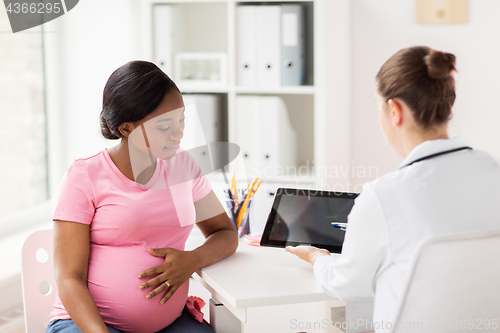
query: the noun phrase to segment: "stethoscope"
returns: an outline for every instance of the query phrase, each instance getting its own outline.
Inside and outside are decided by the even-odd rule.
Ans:
[[[474,148],[467,146],[463,146],[465,147],[461,147],[450,150],[445,151],[430,155],[423,157],[413,161],[410,163],[401,168],[406,167],[418,162],[425,160],[431,159],[439,156],[456,152],[464,150],[471,150]]]

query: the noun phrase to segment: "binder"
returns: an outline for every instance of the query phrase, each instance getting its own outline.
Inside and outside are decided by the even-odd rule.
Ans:
[[[281,82],[281,41],[280,37],[281,33],[281,7],[278,5],[261,5],[257,7],[257,21],[256,25],[257,33],[257,70],[258,86],[275,87],[280,86]]]
[[[256,51],[257,47],[257,34],[256,30],[257,18],[257,12],[258,6],[249,6],[244,5],[240,6],[237,6],[236,17],[236,49],[237,83],[242,86],[257,86],[257,55]]]
[[[284,102],[280,97],[274,96],[236,96],[237,143],[240,147],[248,174],[252,175],[257,170],[261,175],[265,174],[269,175],[270,172],[279,171],[276,167],[283,167],[286,172],[286,166],[296,166],[296,134],[290,122],[287,109]]]
[[[283,4],[281,7],[281,86],[294,86],[303,85],[305,78],[305,63],[306,59],[305,50],[305,9],[303,5],[297,4]]]
[[[258,154],[257,153],[258,143],[255,138],[259,134],[256,112],[258,108],[258,98],[255,96],[236,96],[236,120],[237,138],[236,142],[240,147],[240,153],[248,173],[250,164],[257,159]]]
[[[182,38],[181,20],[180,22],[181,15],[179,7],[172,5],[155,4],[153,8],[153,35],[154,43],[153,58],[156,65],[166,73],[169,77],[173,78],[173,71],[174,67],[173,58],[174,53],[179,51]]]
[[[275,96],[258,97],[257,115],[258,129],[257,141],[258,161],[263,170],[270,169],[276,172],[281,172],[277,167],[282,167],[282,172],[286,172],[286,167],[291,166],[296,167],[296,134],[291,124],[286,106],[282,98]]]
[[[181,147],[186,150],[190,150],[190,153],[196,161],[202,161],[211,156],[210,155],[208,143],[213,142],[218,142],[222,141],[223,130],[222,127],[222,119],[221,98],[219,95],[201,94],[182,95],[186,107],[185,112],[185,127],[181,143]],[[201,148],[192,149],[197,147]]]

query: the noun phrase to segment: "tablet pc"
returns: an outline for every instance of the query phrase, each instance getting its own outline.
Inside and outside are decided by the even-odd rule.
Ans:
[[[334,227],[331,223],[347,223],[347,218],[354,204],[354,200],[360,194],[345,192],[335,192],[315,190],[283,188],[279,188],[276,192],[272,209],[270,213],[260,242],[261,246],[281,247],[301,245],[310,245],[328,250],[333,253],[341,253],[345,230],[338,227]]]

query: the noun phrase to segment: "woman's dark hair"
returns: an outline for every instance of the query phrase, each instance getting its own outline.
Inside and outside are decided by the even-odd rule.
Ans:
[[[106,83],[103,93],[103,101],[102,110],[100,114],[101,134],[107,139],[118,139],[122,137],[118,129],[120,125],[126,122],[135,122],[141,120],[156,109],[166,94],[173,90],[180,92],[175,83],[160,69],[153,63],[145,61],[130,61],[113,72]]]
[[[456,71],[455,64],[456,57],[452,54],[437,51],[424,46],[416,46],[400,50],[388,59],[380,69],[376,77],[379,94],[387,100],[397,98],[401,99],[410,107],[417,123],[424,129],[446,123],[451,117],[451,110],[455,100],[455,84],[452,71]]]

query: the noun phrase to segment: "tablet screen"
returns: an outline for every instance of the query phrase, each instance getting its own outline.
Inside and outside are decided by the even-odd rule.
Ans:
[[[354,200],[358,193],[345,193],[288,189],[280,189],[276,195],[272,210],[269,216],[262,239],[262,245],[277,246],[283,247],[289,245],[309,244],[327,249],[334,252],[340,253],[345,234],[344,230],[334,227],[331,223],[347,223],[347,218],[354,204]]]

